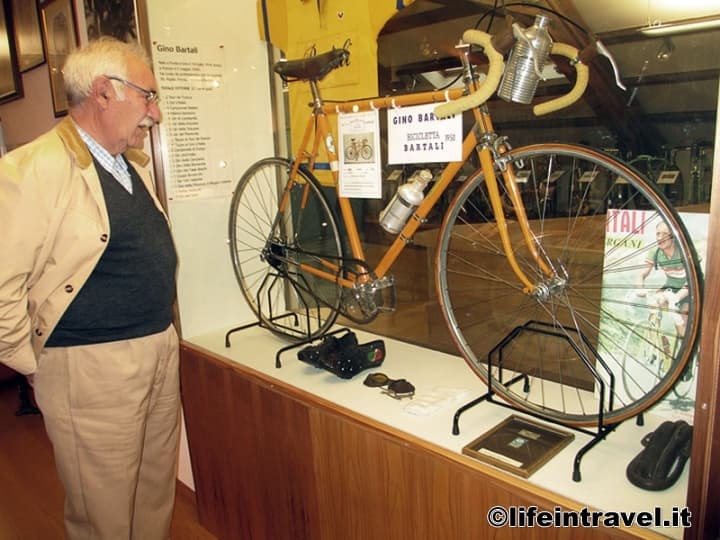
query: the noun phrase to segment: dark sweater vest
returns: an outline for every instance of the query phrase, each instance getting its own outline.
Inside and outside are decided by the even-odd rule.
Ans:
[[[134,190],[132,195],[99,164],[95,162],[102,187],[110,223],[110,235],[108,245],[90,276],[61,318],[45,346],[53,347],[83,345],[142,337],[163,331],[170,325],[173,315],[172,307],[176,291],[175,274],[177,262],[176,254],[166,219],[157,208],[138,173],[129,165]]]

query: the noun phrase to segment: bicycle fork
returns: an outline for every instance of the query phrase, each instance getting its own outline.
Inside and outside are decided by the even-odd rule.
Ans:
[[[503,248],[511,268],[516,276],[524,286],[523,291],[527,294],[543,299],[547,298],[551,292],[550,287],[544,287],[532,282],[520,266],[513,251],[503,208],[498,179],[495,173],[494,163],[500,159],[494,155],[494,151],[489,143],[484,143],[479,152],[479,156],[491,204],[496,221]],[[501,163],[501,172],[506,189],[516,214],[517,220],[525,243],[530,252],[533,259],[539,267],[544,275],[553,280],[558,279],[557,273],[553,270],[552,266],[538,248],[538,244],[529,223],[517,184],[512,163]]]

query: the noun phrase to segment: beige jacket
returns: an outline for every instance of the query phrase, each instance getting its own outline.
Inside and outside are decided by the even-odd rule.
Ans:
[[[0,160],[0,362],[23,374],[33,373],[37,365],[36,358],[61,316],[85,282],[107,246],[109,238],[109,221],[100,182],[90,154],[69,117],[32,142],[9,153]],[[158,208],[163,211],[155,194],[148,166],[149,157],[138,150],[129,150],[125,155],[134,165],[153,197]]]

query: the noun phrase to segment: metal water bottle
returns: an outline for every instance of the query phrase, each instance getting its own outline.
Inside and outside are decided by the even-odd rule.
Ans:
[[[518,24],[513,24],[513,31],[516,41],[511,53],[497,94],[504,100],[524,104],[530,104],[533,98],[539,81],[542,77],[542,70],[551,50],[553,43],[547,29],[551,22],[551,18],[537,14],[533,26],[523,30]]]
[[[400,186],[395,194],[384,210],[380,213],[379,220],[380,224],[387,232],[395,234],[399,233],[416,208],[421,204],[424,198],[424,190],[428,183],[433,177],[432,173],[428,169],[424,169],[415,172],[408,182]]]

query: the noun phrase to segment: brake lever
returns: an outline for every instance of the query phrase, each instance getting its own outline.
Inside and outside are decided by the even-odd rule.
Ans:
[[[606,47],[600,40],[596,40],[595,43],[596,49],[599,54],[606,57],[610,63],[612,68],[615,79],[616,85],[624,91],[628,90],[621,80],[618,67],[614,58],[610,52]]]

